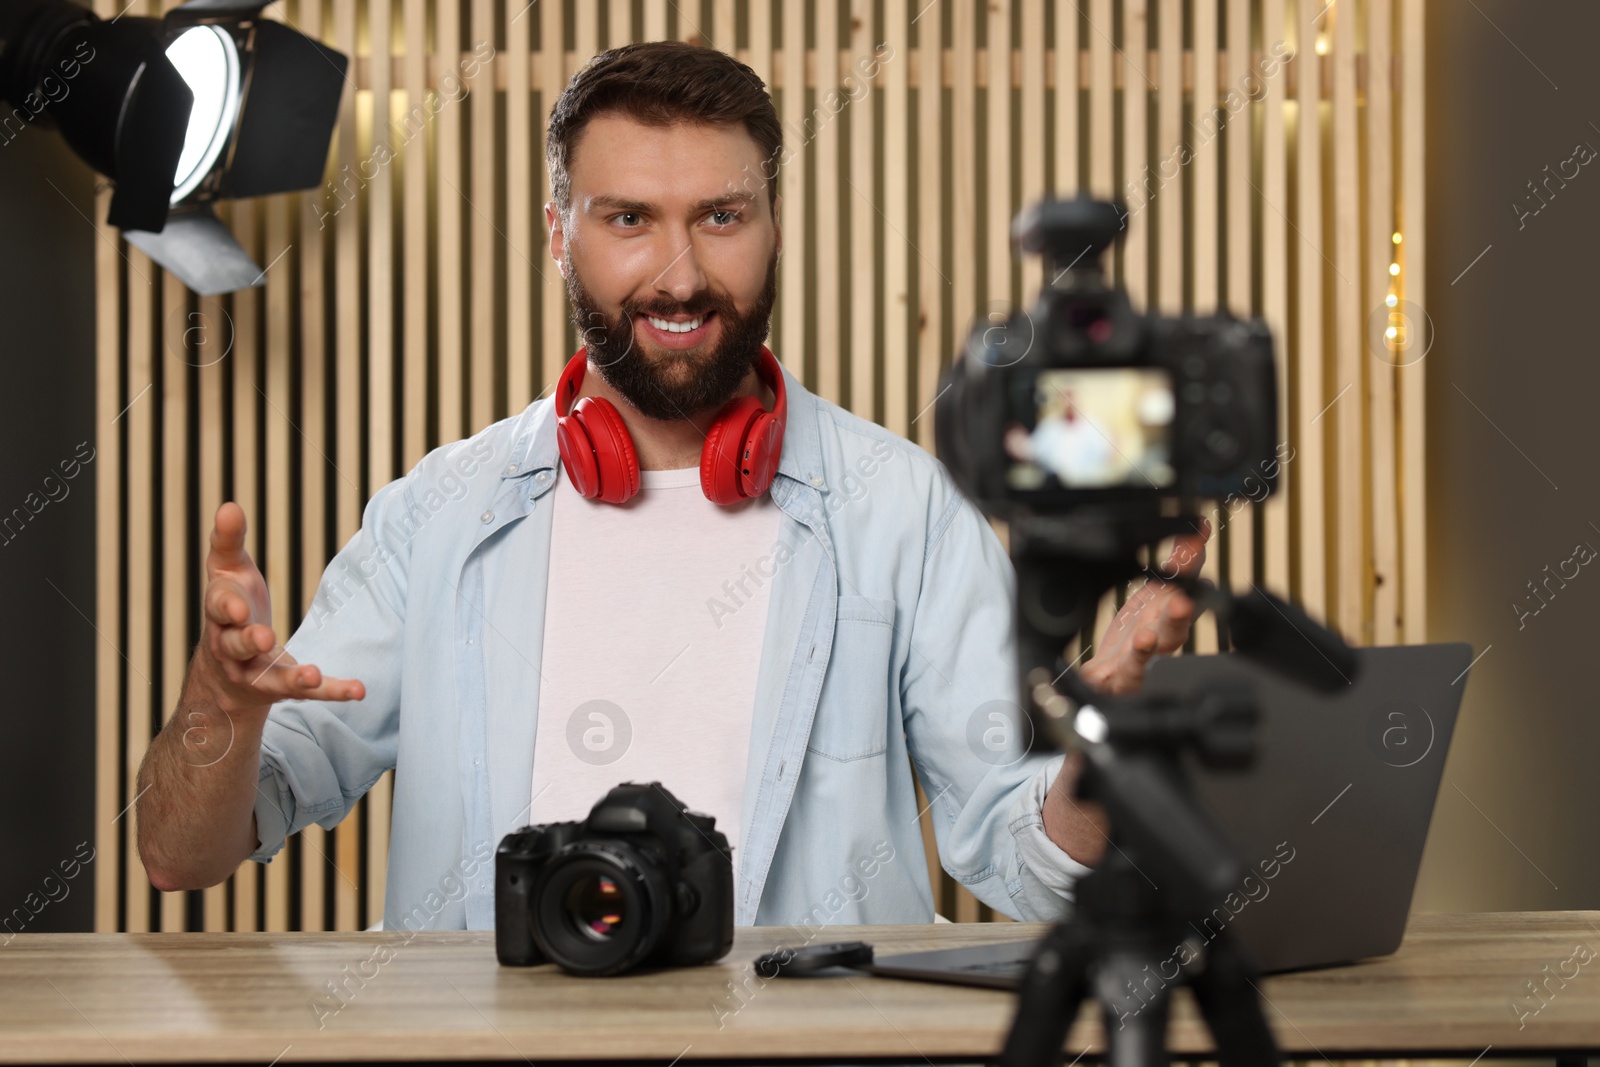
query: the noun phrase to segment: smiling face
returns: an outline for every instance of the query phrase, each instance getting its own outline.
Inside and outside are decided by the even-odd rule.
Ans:
[[[745,380],[768,332],[776,291],[776,267],[781,238],[758,144],[741,125],[679,124],[667,127],[645,125],[622,113],[603,113],[589,122],[578,138],[569,160],[570,206],[564,217],[546,204],[552,256],[562,267],[576,327],[593,364],[612,387],[645,416],[666,420],[682,419],[721,407]]]

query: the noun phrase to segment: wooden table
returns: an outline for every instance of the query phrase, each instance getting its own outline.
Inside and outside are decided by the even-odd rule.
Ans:
[[[0,1061],[66,1063],[375,1061],[644,1061],[825,1059],[968,1063],[996,1055],[1011,1020],[1012,997],[1004,992],[868,977],[763,980],[750,965],[759,952],[807,941],[804,929],[740,928],[732,954],[717,965],[608,979],[572,979],[551,967],[501,968],[489,933],[365,934],[21,934],[0,945]],[[1600,1048],[1600,961],[1574,951],[1600,952],[1600,912],[1416,915],[1401,951],[1388,959],[1265,980],[1266,1012],[1288,1057],[1304,1059],[1512,1056],[1573,1057]],[[1027,923],[822,928],[813,941],[870,939],[881,954],[1036,936],[1044,927]],[[1179,1056],[1202,1057],[1211,1045],[1185,992],[1177,998],[1169,1042]],[[1087,1009],[1068,1038],[1068,1057],[1102,1050],[1099,1028]]]

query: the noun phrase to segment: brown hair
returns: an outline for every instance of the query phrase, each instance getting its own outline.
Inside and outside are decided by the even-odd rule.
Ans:
[[[650,126],[668,126],[683,122],[727,125],[741,122],[764,153],[761,176],[746,176],[747,187],[775,178],[782,150],[782,129],[764,83],[750,67],[720,50],[679,41],[659,41],[624,45],[596,55],[575,74],[553,106],[547,133],[546,158],[556,208],[564,217],[571,206],[569,168],[575,144],[588,123],[602,113],[618,112]],[[769,190],[769,206],[776,212]]]

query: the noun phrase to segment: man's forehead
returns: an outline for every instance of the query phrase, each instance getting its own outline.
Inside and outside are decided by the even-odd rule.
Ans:
[[[620,207],[630,209],[686,207],[704,209],[727,203],[760,204],[768,184],[759,146],[742,124],[677,123],[670,126],[647,125],[623,114],[611,113],[592,119],[572,151],[569,169],[573,205],[586,210]]]

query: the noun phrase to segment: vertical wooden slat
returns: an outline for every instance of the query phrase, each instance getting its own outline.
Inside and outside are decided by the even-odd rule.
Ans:
[[[943,113],[943,68],[942,13],[936,9],[915,21],[919,86],[917,93],[918,171],[919,175],[917,241],[921,254],[918,271],[918,415],[913,416],[917,442],[927,449],[933,449],[934,414],[932,406],[938,391],[945,336],[944,309],[953,294],[941,268],[944,243],[944,198],[938,177],[944,172]]]
[[[1389,0],[1367,0],[1366,21],[1365,107],[1366,137],[1367,266],[1362,273],[1365,280],[1360,323],[1360,358],[1366,369],[1372,544],[1372,641],[1380,646],[1396,644],[1399,631],[1399,500],[1396,495],[1397,465],[1394,413],[1394,368],[1383,347],[1383,336],[1372,337],[1367,324],[1383,304],[1390,287],[1389,263],[1398,261],[1398,249],[1391,240],[1397,226],[1393,197],[1394,160],[1392,151],[1391,30],[1393,9]]]
[[[336,486],[336,543],[343,546],[359,529],[364,498],[360,487],[362,411],[360,302],[361,240],[359,207],[352,201],[337,216],[335,259],[337,437],[333,461],[342,475]],[[361,851],[360,824],[367,806],[364,799],[334,831],[335,864],[339,875],[335,885],[335,929],[354,930],[362,925],[360,911]],[[338,161],[354,173],[361,148],[357,120],[357,92],[349,91],[342,100],[338,134]],[[356,55],[357,29],[357,0],[333,0],[335,46],[352,56]],[[450,112],[449,107],[440,114],[441,121]]]
[[[1152,164],[1152,173],[1139,180],[1134,204],[1155,213],[1157,230],[1155,306],[1164,314],[1175,315],[1183,310],[1184,242],[1183,192],[1185,149],[1189,138],[1183,122],[1184,108],[1183,75],[1183,0],[1160,0],[1158,33],[1159,67],[1159,88],[1157,104],[1157,158]]]
[[[474,432],[495,420],[494,364],[496,357],[496,265],[501,238],[493,223],[498,214],[496,174],[498,141],[495,72],[491,65],[481,65],[470,84],[471,194],[471,256],[469,282],[472,309],[468,339],[471,369],[471,408],[468,432]],[[473,48],[495,42],[495,0],[472,0],[471,17]],[[577,5],[588,16],[579,22],[587,31],[587,46],[591,54],[598,44],[598,4],[592,3]]]
[[[668,0],[644,0],[644,40],[652,41],[668,39],[668,29],[667,8]]]
[[[599,7],[597,3],[575,3],[575,69],[581,68],[591,58],[600,51],[599,18]],[[710,44],[709,40],[702,43]]]
[[[843,121],[833,115],[833,101],[843,101],[841,91],[838,6],[830,0],[815,3],[816,75],[814,121],[807,128],[786,130],[786,138],[793,138],[786,168],[804,168],[808,154],[814,156],[819,193],[816,203],[816,238],[813,248],[816,266],[815,316],[816,386],[818,394],[835,403],[843,403],[844,348],[841,327],[843,321],[841,291],[845,276],[842,261],[843,250],[850,246],[841,229],[841,189],[848,191],[839,178],[839,132]],[[785,275],[802,271],[804,263],[791,251]],[[785,234],[788,241],[788,203],[785,199]]]
[[[977,302],[976,237],[971,226],[960,222],[977,218],[976,167],[976,66],[974,12],[972,5],[956,4],[951,8],[951,141],[949,157],[951,201],[948,217],[950,227],[952,296],[950,301],[951,319],[947,329],[956,353],[963,352],[968,332],[974,327]]]
[[[734,0],[715,0],[714,21],[712,28],[714,47],[731,55],[737,54],[736,23],[736,5]]]
[[[187,612],[191,601],[187,563],[188,493],[187,463],[188,391],[186,354],[188,290],[177,278],[164,271],[155,275],[161,288],[160,345],[156,357],[162,365],[160,410],[162,478],[160,540],[163,600],[159,652],[162,668],[162,684],[156,716],[164,721],[176,710],[187,660]],[[181,931],[185,928],[188,892],[160,892],[160,928],[164,931]]]
[[[463,299],[463,215],[467,208],[463,186],[463,140],[460,71],[458,57],[462,55],[460,8],[456,3],[433,4],[436,45],[441,73],[439,92],[444,96],[435,123],[437,183],[436,251],[437,297],[437,422],[440,442],[456,441],[465,435],[463,412],[464,314]],[[546,19],[554,8],[558,18],[562,4],[538,4]],[[341,542],[347,536],[341,516]]]
[[[121,617],[123,575],[121,521],[124,510],[123,485],[121,476],[123,407],[132,396],[122,392],[123,334],[119,326],[122,303],[120,279],[134,285],[137,276],[124,274],[124,261],[118,236],[103,232],[95,241],[96,418],[93,445],[95,450],[96,548],[96,740],[95,849],[98,863],[94,877],[94,931],[111,932],[120,929],[118,862],[124,855],[121,821],[135,822],[134,813],[121,814],[138,789],[132,778],[122,790],[124,720],[122,716],[125,671]],[[104,219],[112,196],[109,187],[96,190],[93,218]],[[108,20],[117,13],[108,0],[95,0],[94,11]],[[127,689],[139,683],[130,670],[126,672]]]
[[[806,181],[803,163],[797,158],[781,169],[780,178],[787,264],[780,274],[780,318],[781,345],[775,354],[788,370],[803,381],[808,322],[802,310],[805,300],[805,268],[809,253],[806,231]],[[805,107],[805,29],[803,4],[787,3],[783,9],[781,120],[786,131],[802,130]]]
[[[190,596],[193,603],[200,604],[206,584],[205,559],[217,509],[223,501],[223,450],[222,417],[225,400],[222,391],[225,360],[232,359],[233,329],[218,297],[201,297],[197,309],[189,319],[189,325],[201,333],[189,358],[198,365],[197,382],[199,415],[198,436],[197,514],[198,553],[182,565],[193,578]],[[229,924],[226,910],[227,882],[207,888],[203,893],[202,922],[206,931],[226,931]],[[186,660],[193,650],[186,635],[179,642]],[[244,866],[253,868],[258,865],[247,862]]]
[[[1336,490],[1336,593],[1333,620],[1346,636],[1361,644],[1370,644],[1368,572],[1364,540],[1369,516],[1363,496],[1365,483],[1362,398],[1365,394],[1362,352],[1365,323],[1361,303],[1361,207],[1355,5],[1347,2],[1334,5],[1327,16],[1333,27],[1333,91],[1331,123],[1333,143],[1333,294],[1336,389],[1351,388],[1345,399],[1359,402],[1339,404],[1330,412],[1335,432],[1334,474]]]
[[[1046,44],[1045,9],[1042,4],[1026,3],[1020,7],[1020,65],[1021,69],[1019,170],[1020,188],[1019,211],[1028,208],[1044,197],[1046,188],[1046,163],[1049,131],[1045,119],[1046,92],[1045,51]],[[1037,296],[1043,278],[1042,259],[1036,255],[1024,255],[1021,261],[1021,290],[1019,296],[1023,304],[1031,304]]]
[[[533,113],[531,86],[531,17],[513,15],[506,27],[506,53],[494,60],[507,66],[505,154],[506,194],[506,261],[507,413],[521,412],[535,397],[534,311],[536,295],[535,280],[540,249],[535,242],[535,201]],[[613,44],[625,43],[632,35],[626,12],[617,12],[614,5],[612,15]]]
[[[1112,0],[1092,0],[1088,12],[1089,76],[1089,102],[1088,187],[1090,195],[1101,200],[1116,197],[1115,118],[1114,14]],[[1119,606],[1119,593],[1114,589],[1101,597],[1094,626],[1095,642],[1106,632]],[[1102,256],[1103,265],[1109,279],[1115,279],[1120,254],[1114,243]]]
[[[234,331],[234,349],[229,358],[233,373],[232,409],[232,498],[246,514],[245,550],[259,566],[265,555],[265,525],[261,511],[261,495],[257,469],[259,457],[260,347],[260,289],[247,289],[231,295],[231,314]],[[246,862],[234,875],[234,930],[255,931],[262,929],[258,912],[262,902],[262,888],[268,869],[287,865],[287,856],[281,851],[266,867]],[[225,220],[247,254],[263,265],[257,222],[258,202],[247,200],[233,203]]]
[[[1287,153],[1284,130],[1287,74],[1279,67],[1274,74],[1263,78],[1262,150],[1261,155],[1262,180],[1261,243],[1262,314],[1272,334],[1278,381],[1278,419],[1281,441],[1290,441],[1290,397],[1293,384],[1290,361],[1287,225]],[[1280,463],[1278,492],[1261,505],[1263,526],[1263,575],[1268,588],[1281,595],[1290,596],[1289,499],[1298,473],[1295,463]],[[1267,70],[1284,39],[1284,0],[1263,0],[1261,43]]]
[[[295,489],[300,509],[298,561],[302,604],[296,618],[303,620],[327,562],[325,523],[327,475],[325,456],[331,454],[324,405],[326,398],[326,273],[324,260],[326,221],[318,210],[301,206],[295,260],[299,317],[300,408],[292,415],[298,424],[302,457]],[[300,868],[300,930],[322,930],[327,927],[328,834],[314,822],[302,831],[302,860]],[[321,36],[322,13],[320,0],[300,0],[297,25],[307,35]],[[426,320],[426,300],[419,300],[417,308],[406,306],[408,347],[414,322]],[[423,0],[407,0],[407,20],[423,18]],[[404,154],[408,171],[423,150],[408,143]],[[407,52],[408,81],[418,77],[411,54]],[[417,238],[407,231],[405,238],[409,252]],[[354,87],[347,82],[343,92],[354,93]],[[421,442],[411,442],[407,447],[420,447]]]
[[[1088,9],[1089,104],[1088,185],[1090,195],[1100,199],[1108,199],[1116,194],[1113,121],[1115,105],[1112,32],[1114,28],[1112,0],[1091,0]],[[1104,260],[1109,273],[1113,268],[1114,252]]]
[[[409,471],[428,450],[427,428],[430,393],[428,379],[430,303],[429,294],[429,238],[428,225],[429,131],[424,127],[432,123],[428,100],[428,0],[403,0],[404,50],[402,75],[406,110],[396,135],[405,142],[401,155],[403,192],[402,263],[403,279],[402,322],[403,340],[401,390],[403,398],[402,466]],[[304,248],[302,255],[321,255],[320,241],[313,250]],[[512,381],[516,383],[516,360],[513,348]],[[321,436],[307,429],[307,436],[319,441]],[[516,50],[512,49],[514,86]],[[519,20],[525,36],[528,22]],[[527,82],[525,61],[523,85]],[[517,24],[509,32],[515,37]]]
[[[127,251],[130,273],[127,295],[129,398],[137,397],[123,417],[128,424],[127,548],[129,561],[127,654],[131,669],[126,710],[125,780],[133,783],[152,734],[153,702],[161,698],[150,683],[155,676],[153,637],[157,622],[151,615],[154,599],[153,489],[155,420],[160,394],[154,385],[153,321],[161,292],[141,280],[160,278],[160,272],[148,258],[130,246]],[[136,820],[132,811],[121,822],[126,860],[126,930],[137,932],[150,930],[151,888],[137,851]]]
[[[1192,311],[1198,315],[1211,315],[1218,309],[1219,225],[1218,166],[1221,146],[1216,143],[1217,125],[1223,119],[1218,114],[1218,0],[1194,0],[1192,11],[1193,129],[1194,158],[1191,164],[1193,197],[1191,248]],[[1218,528],[1225,512],[1219,509],[1212,525],[1213,535],[1202,570],[1202,576],[1218,585],[1225,584],[1221,566],[1222,540]],[[1194,626],[1194,646],[1201,654],[1218,651],[1218,635],[1214,617],[1209,613],[1199,617]]]
[[[875,374],[879,354],[874,343],[879,303],[873,265],[877,253],[880,222],[875,196],[877,137],[870,86],[865,89],[869,95],[849,108],[850,148],[847,177],[851,185],[850,208],[850,247],[852,256],[850,302],[847,312],[849,327],[850,409],[863,418],[875,419],[878,402]],[[850,7],[850,53],[854,58],[870,54],[876,39],[873,0],[852,0]]]
[[[772,86],[773,34],[772,8],[770,0],[759,0],[748,7],[748,38],[749,42],[747,63],[770,91]]]
[[[608,47],[613,48],[630,43],[635,39],[632,22],[632,0],[610,0],[608,11]]]
[[[1057,5],[1055,21],[1055,156],[1054,195],[1058,198],[1073,198],[1079,193],[1081,164],[1079,148],[1079,106],[1081,95],[1081,79],[1079,31],[1080,11],[1077,3]]]
[[[1227,237],[1226,246],[1226,274],[1227,306],[1237,317],[1250,317],[1255,311],[1253,304],[1254,259],[1252,206],[1255,190],[1252,159],[1253,105],[1247,102],[1246,86],[1251,67],[1251,0],[1226,0],[1226,82],[1223,107],[1227,181],[1226,196]],[[1246,590],[1255,579],[1254,505],[1245,498],[1229,501],[1219,520],[1226,522],[1231,587]]]
[[[1407,345],[1425,346],[1407,350],[1406,364],[1397,374],[1400,397],[1400,477],[1402,554],[1400,612],[1403,623],[1402,639],[1409,644],[1427,641],[1426,523],[1425,360],[1414,355],[1424,351],[1428,341],[1426,316],[1420,313],[1408,324]],[[1419,305],[1425,295],[1425,61],[1425,0],[1400,0],[1402,70],[1400,147],[1402,260],[1404,267],[1401,295],[1414,294]]]
[[[551,264],[543,270],[541,314],[541,346],[542,376],[546,389],[551,388],[571,353],[566,350],[566,297],[564,280],[559,270],[548,256],[548,230],[542,230],[536,261]],[[540,110],[543,119],[538,140],[539,154],[542,159],[547,142],[545,135],[550,112],[566,83],[564,37],[563,5],[558,3],[541,4],[541,49]],[[554,201],[546,169],[541,167],[540,172],[546,175],[540,185],[545,203]]]
[[[365,349],[367,373],[367,485],[372,492],[393,479],[394,396],[395,335],[393,325],[395,287],[393,226],[394,222],[393,168],[380,165],[368,186],[367,281],[368,325]],[[368,39],[371,61],[372,150],[389,141],[392,80],[392,0],[368,0]],[[366,861],[366,925],[370,925],[383,911],[392,785],[388,775],[376,782],[363,799],[367,822]],[[492,12],[490,27],[480,39],[493,43]],[[491,308],[494,287],[486,280]],[[478,94],[474,93],[473,113],[477,118]]]
[[[1298,554],[1297,585],[1301,606],[1318,619],[1326,619],[1327,603],[1325,472],[1326,453],[1323,289],[1324,285],[1321,84],[1321,66],[1316,49],[1322,0],[1298,0],[1297,45],[1294,63],[1298,78],[1297,92],[1296,233],[1297,288],[1295,449],[1299,487],[1295,496],[1295,544]]]
[[[984,123],[986,137],[981,151],[986,163],[985,225],[986,235],[984,254],[987,276],[984,306],[999,315],[1017,301],[1012,285],[1011,221],[1015,212],[1011,194],[1012,162],[1011,158],[1012,68],[1011,30],[1012,0],[992,0],[987,5],[987,43],[985,53],[986,82]]]
[[[1121,63],[1122,101],[1122,183],[1119,198],[1126,202],[1128,186],[1141,180],[1147,167],[1148,94],[1151,79],[1148,70],[1148,0],[1123,0]],[[1124,251],[1123,279],[1133,305],[1143,311],[1150,301],[1149,255],[1149,214],[1131,211],[1121,240]]]
[[[884,83],[884,130],[878,150],[884,157],[884,283],[883,422],[891,431],[904,436],[909,429],[910,345],[909,317],[911,313],[910,258],[916,253],[908,243],[912,231],[910,211],[911,168],[895,162],[909,159],[909,16],[905,0],[884,0],[884,32],[868,40],[869,49],[858,57],[865,60],[876,40],[895,40],[906,52],[884,66],[880,75]]]
[[[293,291],[290,258],[287,201],[281,196],[264,200],[266,232],[262,263],[265,268],[265,391],[266,469],[270,472],[290,471],[290,370],[291,350],[290,317]],[[266,505],[263,517],[267,537],[263,569],[272,602],[272,627],[281,644],[293,630],[296,614],[290,596],[292,555],[289,477],[273,476],[266,479]],[[289,930],[292,897],[295,893],[293,851],[286,848],[270,863],[267,874],[267,930]],[[307,849],[304,838],[299,843],[302,854]]]

